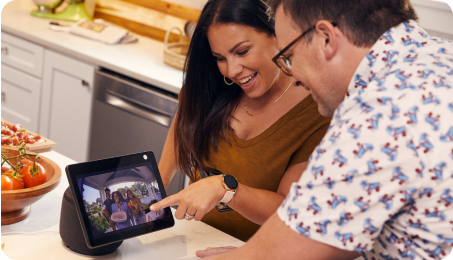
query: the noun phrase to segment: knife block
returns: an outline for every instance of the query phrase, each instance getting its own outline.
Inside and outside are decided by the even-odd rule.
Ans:
[[[74,252],[86,255],[97,256],[109,254],[113,252],[121,245],[123,241],[117,242],[103,246],[92,249],[87,246],[79,218],[76,209],[72,193],[69,186],[65,192],[63,197],[60,220],[60,236],[64,243],[64,245]]]

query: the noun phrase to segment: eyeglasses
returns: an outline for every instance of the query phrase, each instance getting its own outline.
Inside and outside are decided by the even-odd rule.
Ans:
[[[286,75],[291,76],[292,76],[291,70],[292,68],[291,63],[288,57],[284,56],[283,53],[284,53],[293,46],[296,42],[302,38],[307,34],[316,28],[316,24],[305,31],[303,33],[290,43],[277,54],[272,60]],[[331,23],[334,27],[337,26],[337,23]]]

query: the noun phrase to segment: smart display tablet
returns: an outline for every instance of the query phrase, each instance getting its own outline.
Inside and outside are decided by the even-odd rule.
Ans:
[[[89,162],[69,165],[65,168],[76,206],[77,211],[88,248],[93,248],[141,235],[171,227],[174,225],[174,218],[169,207],[156,212],[149,211],[150,206],[166,197],[162,182],[153,152],[144,152],[135,154]]]

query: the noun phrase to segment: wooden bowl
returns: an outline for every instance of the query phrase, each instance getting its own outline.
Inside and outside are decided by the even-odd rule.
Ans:
[[[23,220],[29,215],[31,207],[30,205],[41,199],[44,195],[57,187],[60,181],[61,175],[61,170],[59,166],[51,160],[41,155],[40,154],[40,159],[36,160],[45,168],[47,175],[47,181],[43,184],[34,187],[17,190],[11,190],[1,191],[1,225],[12,224]],[[18,151],[10,150],[6,150],[6,156],[10,157],[18,155]]]

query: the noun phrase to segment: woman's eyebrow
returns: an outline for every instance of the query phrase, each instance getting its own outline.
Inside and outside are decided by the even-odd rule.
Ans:
[[[241,45],[242,44],[247,42],[249,41],[243,41],[238,43],[229,50],[229,53],[233,53],[235,49]],[[211,51],[213,55],[222,56],[221,54]]]
[[[247,41],[243,41],[238,43],[229,50],[229,53],[233,53],[235,49],[241,45],[242,43],[249,42]]]

